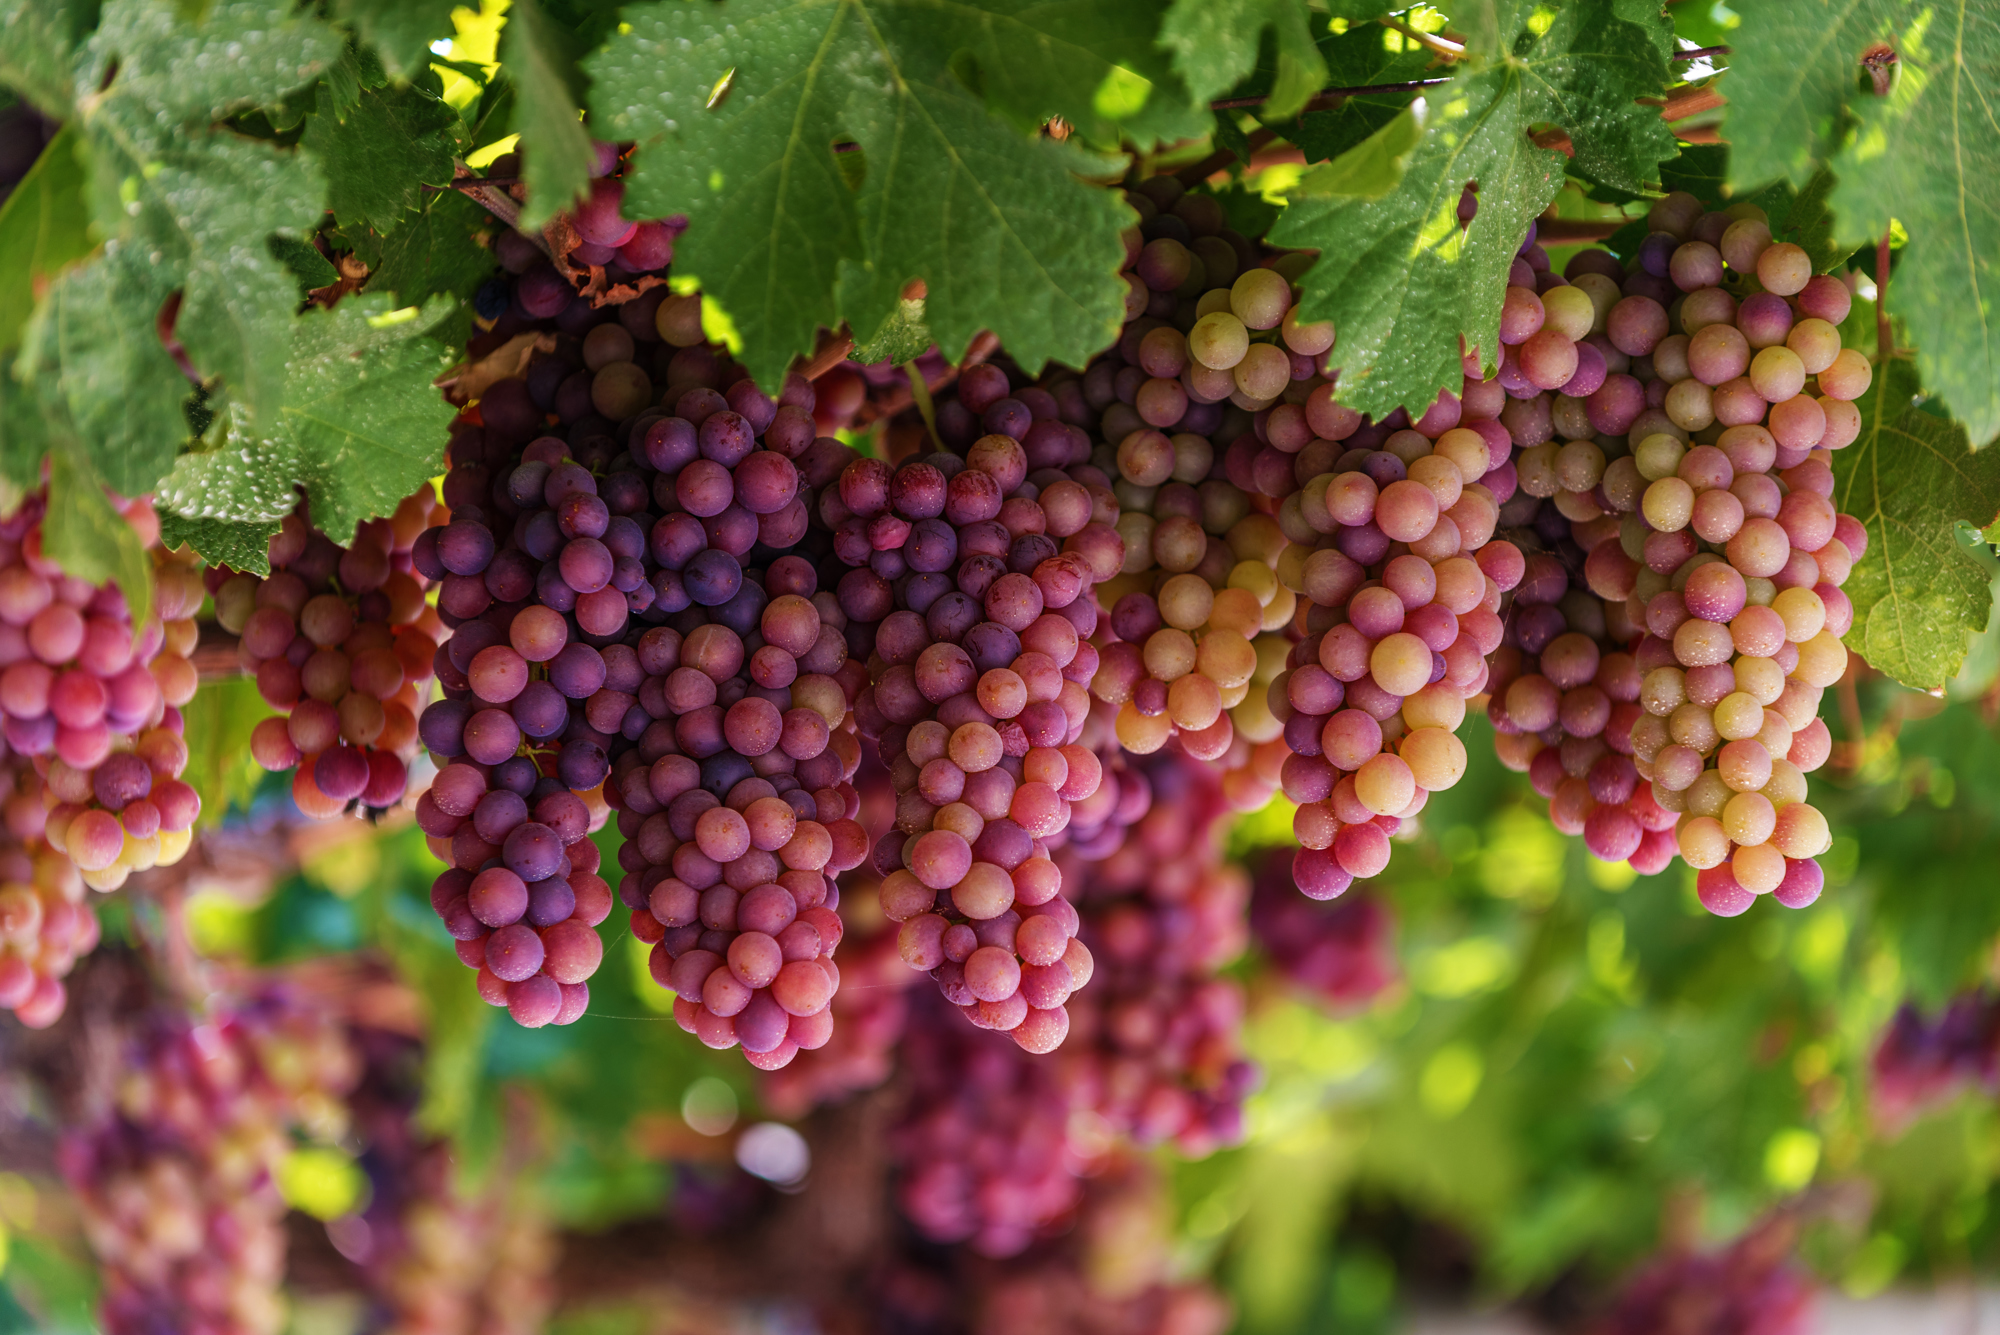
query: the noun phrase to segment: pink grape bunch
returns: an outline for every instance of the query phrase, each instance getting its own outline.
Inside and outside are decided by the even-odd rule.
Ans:
[[[833,1031],[826,1045],[802,1053],[791,1064],[766,1074],[759,1084],[760,1101],[772,1114],[789,1119],[803,1117],[815,1107],[840,1101],[852,1093],[882,1086],[896,1070],[898,1051],[908,1023],[910,990],[920,977],[906,966],[898,949],[896,931],[887,927],[857,941],[849,939],[841,978],[845,986],[835,994],[831,1004]],[[874,889],[864,883],[846,886],[847,893],[865,896]]]
[[[1814,1276],[1795,1259],[1799,1221],[1789,1213],[1776,1213],[1758,1222],[1729,1245],[1713,1251],[1670,1248],[1627,1280],[1608,1314],[1590,1328],[1592,1335],[1669,1335],[1694,1330],[1742,1335],[1804,1335],[1817,1328]]]
[[[79,959],[97,946],[101,928],[80,873],[66,855],[48,846],[40,836],[47,814],[43,804],[41,779],[23,758],[11,757],[0,763],[0,779],[7,791],[4,800],[5,831],[0,834],[0,1004],[31,1029],[46,1028],[62,1016],[68,1000],[64,981]]]
[[[163,1328],[214,1335],[274,1335],[284,1327],[285,1205],[275,1175],[297,1137],[322,1144],[335,1142],[345,1131],[344,1099],[359,1071],[342,1029],[320,1013],[280,994],[229,1005],[209,1019],[150,1015],[122,1048],[104,1054],[117,1064],[102,1074],[111,1099],[68,1123],[58,1147],[58,1163],[77,1203],[85,1236],[104,1278],[99,1318],[107,1335],[148,1335]]]
[[[1537,793],[1548,800],[1551,822],[1564,834],[1582,837],[1592,857],[1626,862],[1643,875],[1662,871],[1675,855],[1674,814],[1659,807],[1631,757],[1633,726],[1640,716],[1637,662],[1625,649],[1639,638],[1622,603],[1605,604],[1584,582],[1584,544],[1602,541],[1605,520],[1571,521],[1548,501],[1553,476],[1532,466],[1519,491],[1502,509],[1503,530],[1518,542],[1497,540],[1486,549],[1489,567],[1503,558],[1522,571],[1509,596],[1505,639],[1490,661],[1488,716],[1495,726],[1495,751],[1507,767],[1528,773]]]
[[[1081,406],[1073,387],[1016,384],[1003,367],[990,363],[967,368],[936,410],[939,450],[899,461],[852,457],[819,496],[819,518],[830,526],[852,650],[867,661],[869,684],[856,700],[855,720],[888,769],[897,794],[896,825],[874,849],[884,911],[897,923],[904,961],[934,978],[946,997],[976,1026],[1008,1032],[1030,1052],[1049,1052],[1061,1043],[1070,1023],[1064,1003],[1079,982],[1065,960],[1076,926],[1048,847],[1101,782],[1099,757],[1079,741],[1090,711],[1086,684],[1097,669],[1095,584],[1115,573],[1123,556],[1104,474],[1088,465],[1089,437],[1069,419]]]
[[[1692,196],[1676,193],[1654,204],[1650,234],[1628,271],[1603,252],[1585,251],[1572,262],[1573,282],[1540,295],[1512,287],[1502,337],[1548,321],[1548,300],[1574,287],[1589,299],[1592,324],[1626,360],[1582,408],[1598,436],[1533,446],[1518,461],[1523,486],[1539,485],[1573,525],[1590,587],[1644,634],[1632,649],[1642,713],[1630,730],[1633,764],[1662,810],[1675,814],[1677,850],[1698,872],[1702,902],[1724,916],[1743,912],[1763,893],[1795,908],[1813,902],[1823,882],[1815,859],[1831,839],[1825,819],[1806,799],[1806,775],[1826,761],[1832,742],[1817,713],[1821,693],[1843,675],[1852,606],[1839,588],[1867,544],[1863,526],[1832,507],[1831,452],[1855,440],[1862,424],[1854,403],[1872,378],[1866,359],[1839,344],[1850,295],[1838,279],[1814,275],[1806,251],[1773,240],[1763,216],[1750,205],[1706,214]]]
[[[1902,1004],[1884,1030],[1871,1057],[1871,1104],[1878,1119],[1892,1128],[1903,1126],[1925,1109],[1938,1106],[1968,1088],[1989,1092],[2000,1087],[2000,1000],[1983,988],[1954,996],[1935,1017],[1928,1017],[1913,1003]]]
[[[292,796],[302,814],[326,820],[357,806],[380,811],[400,803],[408,786],[408,767],[420,750],[416,722],[444,628],[425,598],[430,579],[416,568],[412,550],[425,530],[444,516],[428,483],[385,518],[363,521],[345,548],[314,527],[303,503],[267,542],[269,573],[264,576],[217,567],[209,575],[219,625],[237,635],[239,661],[275,714],[259,722],[251,736],[251,755],[268,772],[292,771]]]
[[[1247,943],[1248,876],[1225,860],[1223,842],[1231,809],[1214,768],[1185,755],[1166,753],[1142,762],[1150,800],[1110,852],[1094,860],[1073,846],[1055,854],[1068,882],[1079,886],[1080,946],[1086,946],[1090,986],[1072,1002],[1073,1030],[1060,1059],[1071,1108],[1092,1113],[1101,1125],[1143,1147],[1171,1142],[1186,1157],[1197,1158],[1242,1140],[1244,1099],[1258,1084],[1258,1070],[1241,1052],[1241,1027],[1246,1005],[1241,986],[1219,972],[1241,955]]]
[[[1271,855],[1257,874],[1248,920],[1255,943],[1283,979],[1333,1012],[1349,1012],[1361,1009],[1397,981],[1399,973],[1393,939],[1393,915],[1379,897],[1358,895],[1327,905],[1317,905],[1294,894],[1286,859]]]
[[[178,779],[187,761],[179,708],[195,694],[196,675],[184,652],[192,649],[193,614],[201,602],[200,580],[188,563],[159,554],[154,557],[153,615],[135,629],[124,593],[114,584],[95,586],[64,573],[42,553],[45,496],[36,494],[0,524],[0,702],[9,749],[34,761],[46,814],[35,833],[70,858],[90,887],[107,892],[121,886],[132,871],[178,861],[188,848],[201,804],[195,790]],[[157,552],[158,522],[149,501],[125,502],[121,511],[149,550]]]

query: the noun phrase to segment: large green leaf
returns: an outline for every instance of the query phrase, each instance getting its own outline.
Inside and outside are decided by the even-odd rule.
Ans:
[[[282,517],[240,521],[216,518],[192,518],[163,508],[159,513],[162,544],[171,551],[185,543],[211,565],[221,565],[262,576],[269,573],[268,539],[280,530]]]
[[[1223,96],[1257,67],[1260,45],[1267,29],[1273,37],[1277,65],[1265,112],[1278,119],[1294,116],[1309,98],[1327,84],[1327,66],[1313,38],[1313,17],[1304,0],[1175,0],[1161,25],[1160,40],[1174,53],[1175,69],[1195,97],[1206,101]]]
[[[307,491],[315,524],[337,542],[348,542],[360,520],[388,513],[439,467],[452,410],[430,383],[446,367],[447,350],[421,333],[444,314],[444,304],[394,311],[388,297],[363,294],[299,317],[287,370],[285,400],[271,428],[252,430],[239,408],[220,419],[200,448],[182,455],[158,492],[162,508],[191,519],[226,521],[229,526],[272,524],[296,505],[295,483]],[[251,537],[241,527],[175,530],[199,546],[204,531],[236,550]]]
[[[1892,272],[1887,294],[1890,310],[1910,331],[1925,387],[1941,397],[1977,442],[2000,434],[2000,185],[2000,10],[1978,0],[1957,0],[1926,11],[1896,35],[1901,73],[1887,98],[1862,98],[1855,108],[1860,124],[1833,164],[1838,181],[1831,198],[1843,240],[1858,244],[1886,234],[1894,217],[1910,232],[1911,242]]]
[[[1110,193],[1076,181],[1073,172],[1116,169],[1067,146],[1021,134],[1017,122],[1057,115],[1080,124],[1124,109],[1097,95],[1127,47],[1124,35],[1101,50],[1067,38],[1082,21],[1057,22],[1056,8],[989,1],[947,9],[923,0],[727,0],[726,5],[654,4],[627,10],[625,27],[592,61],[594,121],[608,137],[639,141],[626,209],[633,217],[685,211],[694,223],[677,248],[677,271],[697,278],[735,321],[746,365],[761,382],[773,384],[821,326],[874,330],[894,313],[909,279],[927,282],[926,319],[946,355],[957,358],[980,329],[991,328],[1023,366],[1036,369],[1052,358],[1079,365],[1116,335],[1122,316],[1119,231],[1131,216]],[[841,139],[860,145],[862,181],[851,189],[832,150]],[[1006,118],[994,115],[963,80],[969,78]]]
[[[73,128],[66,126],[46,147],[0,208],[0,348],[17,346],[22,324],[27,320],[37,295],[63,266],[86,255],[91,248],[88,207],[80,140]]]
[[[125,596],[134,627],[141,626],[152,612],[152,567],[135,529],[109,504],[101,481],[80,450],[59,447],[49,454],[48,508],[43,524],[44,552],[68,574],[97,585],[115,581]]]
[[[392,292],[403,305],[421,304],[436,296],[464,296],[495,271],[496,262],[482,238],[499,226],[484,210],[460,192],[449,190],[433,193],[417,216],[408,220],[389,238],[369,238],[364,249],[356,233],[346,233],[373,270],[368,283],[369,290]]]
[[[1988,573],[1960,547],[1955,528],[1961,520],[1983,529],[2000,517],[2000,449],[1973,452],[1963,427],[1914,405],[1917,378],[1907,363],[1892,360],[1859,403],[1864,423],[1859,439],[1834,455],[1836,506],[1860,519],[1870,533],[1868,547],[1843,589],[1854,605],[1854,622],[1844,641],[1876,668],[1908,686],[1924,689],[1941,686],[1955,675],[1966,654],[1970,636],[1985,628],[1992,609]]]
[[[1801,186],[1830,159],[1840,139],[1843,107],[1855,99],[1862,77],[1860,60],[1871,44],[1891,37],[1899,24],[1918,11],[1914,0],[1762,0],[1740,8],[1741,23],[1731,34],[1724,132],[1731,144],[1730,181],[1741,191],[1784,179]]]
[[[1368,24],[1321,43],[1330,82],[1340,87],[1374,87],[1442,77],[1431,54],[1387,29]],[[1350,150],[1396,118],[1412,102],[1413,92],[1348,96],[1337,107],[1307,112],[1291,123],[1272,116],[1268,106],[1260,110],[1259,120],[1298,146],[1309,163],[1333,159]],[[1397,49],[1390,50],[1384,38],[1397,37]]]
[[[431,60],[430,43],[454,35],[451,14],[457,0],[334,0],[332,12],[374,48],[389,74],[407,82],[427,68]]]
[[[0,0],[0,83],[19,90],[48,115],[67,119],[73,98],[72,69],[75,50],[84,42],[97,20],[98,5],[92,0]]]
[[[442,186],[453,179],[455,155],[470,145],[456,109],[416,85],[404,84],[362,90],[351,109],[342,112],[324,106],[306,119],[301,143],[316,156],[329,184],[329,207],[343,226],[364,225],[385,236],[395,231],[407,213],[422,206],[425,186]]]
[[[594,151],[580,120],[580,76],[568,34],[544,14],[537,0],[515,0],[502,33],[500,57],[511,78],[515,96],[513,112],[515,129],[520,133],[528,198],[523,213],[523,226],[539,227],[580,198],[587,190]]]
[[[1631,99],[1658,88],[1660,64],[1634,29],[1612,15],[1607,0],[1587,0],[1561,10],[1540,38],[1516,37],[1512,56],[1476,59],[1448,85],[1426,90],[1424,141],[1408,156],[1401,186],[1381,198],[1297,199],[1271,232],[1274,244],[1320,250],[1320,259],[1305,278],[1304,315],[1336,323],[1340,398],[1358,409],[1378,416],[1402,405],[1418,410],[1461,381],[1461,343],[1494,366],[1506,272],[1531,220],[1553,199],[1565,175],[1563,158],[1530,143],[1529,126],[1550,121],[1569,130],[1579,163],[1588,162],[1601,180],[1648,179],[1675,148],[1654,110]],[[1478,184],[1479,210],[1469,228],[1460,229],[1456,211],[1465,186]]]

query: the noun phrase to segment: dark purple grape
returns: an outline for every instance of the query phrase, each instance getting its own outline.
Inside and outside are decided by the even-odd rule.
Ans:
[[[447,572],[460,575],[475,575],[484,571],[494,555],[495,545],[492,533],[482,524],[461,520],[456,520],[442,529],[437,540],[437,554],[440,563]],[[308,585],[318,582],[308,579]]]
[[[539,741],[558,736],[568,721],[568,706],[563,694],[546,680],[533,680],[509,703],[509,711],[524,735]]]
[[[549,682],[564,696],[573,700],[586,699],[603,687],[606,675],[605,661],[599,651],[585,644],[570,642],[549,664]]]
[[[723,551],[708,549],[697,554],[681,573],[683,585],[692,601],[703,606],[714,607],[725,603],[737,593],[743,582],[741,566],[733,555]]]
[[[566,741],[557,759],[558,776],[564,785],[575,791],[586,792],[600,785],[609,772],[609,761],[602,747],[587,740]]]

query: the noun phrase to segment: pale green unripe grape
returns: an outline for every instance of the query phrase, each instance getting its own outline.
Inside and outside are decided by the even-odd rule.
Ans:
[[[1238,276],[1230,289],[1231,309],[1242,324],[1251,329],[1262,330],[1276,328],[1282,321],[1292,302],[1290,284],[1285,277],[1272,269],[1254,268]]]
[[[1750,605],[1767,607],[1771,605],[1778,591],[1774,581],[1763,577],[1745,576],[1746,606]]]
[[[1231,370],[1244,360],[1249,347],[1249,335],[1244,323],[1232,313],[1220,311],[1201,317],[1190,330],[1188,336],[1189,351],[1196,361],[1215,370]]]
[[[1692,488],[1678,477],[1664,477],[1651,483],[1641,500],[1641,511],[1650,527],[1659,532],[1676,532],[1686,527],[1692,513],[1694,494]]]
[[[1303,251],[1296,251],[1277,257],[1270,266],[1271,270],[1286,279],[1289,284],[1297,284],[1315,264],[1317,260],[1317,253]]]
[[[1609,312],[1625,295],[1615,281],[1606,275],[1595,273],[1583,273],[1571,282],[1570,288],[1582,292],[1589,297],[1593,307],[1591,333],[1603,333],[1607,327]]]
[[[1713,397],[1710,387],[1697,380],[1687,379],[1675,384],[1667,393],[1662,407],[1672,422],[1690,432],[1699,432],[1714,422]]]
[[[1596,321],[1596,308],[1589,295],[1575,286],[1554,287],[1541,295],[1544,311],[1543,329],[1554,328],[1575,342],[1587,337]]]
[[[1687,379],[1691,373],[1689,367],[1687,355],[1690,340],[1686,334],[1674,334],[1660,341],[1652,354],[1652,362],[1657,377],[1671,384]]]
[[[1299,322],[1298,317],[1299,307],[1295,305],[1287,311],[1280,327],[1283,340],[1292,351],[1307,356],[1315,356],[1329,350],[1335,343],[1335,330],[1332,321]]]
[[[1788,347],[1774,346],[1761,350],[1752,361],[1749,372],[1752,387],[1768,402],[1782,402],[1799,393],[1803,388],[1807,373],[1801,358]]]
[[[1261,343],[1250,346],[1232,370],[1238,389],[1248,397],[1266,401],[1276,399],[1290,383],[1290,360],[1286,353],[1274,345]]]
[[[1756,269],[1758,277],[1768,291],[1784,296],[1791,296],[1801,291],[1812,277],[1811,257],[1800,247],[1791,243],[1778,243],[1765,250],[1758,259]]]
[[[1218,312],[1230,313],[1230,290],[1226,287],[1218,287],[1205,292],[1198,301],[1196,308],[1196,319]]]
[[[1758,259],[1772,243],[1770,229],[1762,220],[1742,219],[1728,226],[1722,237],[1719,248],[1726,263],[1739,275],[1754,272]]]
[[[1650,482],[1675,475],[1687,448],[1677,437],[1659,432],[1642,440],[1634,451],[1633,458],[1641,476]]]

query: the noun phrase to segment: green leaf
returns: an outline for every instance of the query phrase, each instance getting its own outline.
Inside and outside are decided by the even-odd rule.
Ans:
[[[898,310],[888,318],[865,344],[857,344],[849,359],[864,366],[887,362],[899,365],[910,361],[924,353],[935,342],[924,320],[925,301],[905,299],[899,302]]]
[[[1268,29],[1273,35],[1277,61],[1275,77],[1264,111],[1274,119],[1289,119],[1328,82],[1326,63],[1312,37],[1312,14],[1303,0],[1174,0],[1161,25],[1160,41],[1174,53],[1174,68],[1195,98],[1204,102],[1223,96],[1257,67],[1261,40]]]
[[[1111,174],[1116,165],[1051,140],[1031,140],[981,105],[955,75],[947,53],[971,49],[1013,53],[1014,65],[1001,71],[971,56],[987,97],[1015,116],[1060,114],[1076,124],[1092,116],[1092,84],[1073,75],[1105,66],[1096,52],[1055,45],[1025,20],[1040,11],[997,3],[946,10],[915,0],[728,1],[726,7],[659,3],[626,10],[626,28],[591,60],[596,122],[607,137],[639,141],[626,199],[632,217],[687,212],[694,224],[677,245],[676,264],[728,313],[743,341],[742,360],[761,383],[776,384],[792,356],[809,350],[818,326],[875,330],[893,314],[910,279],[927,282],[926,319],[946,356],[957,359],[977,332],[990,327],[1021,365],[1035,372],[1051,357],[1078,366],[1115,336],[1123,321],[1119,231],[1132,215],[1112,193],[1077,181],[1074,172]],[[845,184],[831,146],[842,139],[860,144],[867,173],[858,191]],[[726,73],[730,81],[712,109],[705,106]]]
[[[1406,109],[1368,139],[1339,156],[1308,171],[1294,189],[1291,197],[1379,199],[1401,184],[1409,155],[1423,139],[1423,119],[1416,106]]]
[[[74,55],[97,22],[99,5],[93,0],[0,0],[0,83],[19,90],[39,109],[59,119],[69,118],[73,100],[72,70]]]
[[[169,295],[152,266],[121,244],[96,261],[69,269],[55,284],[32,321],[20,364],[40,376],[43,393],[59,401],[67,424],[82,438],[78,451],[91,457],[94,472],[123,496],[146,494],[172,463],[176,446],[183,436],[182,406],[193,388],[160,339],[155,318]]]
[[[1308,162],[1328,161],[1345,153],[1391,122],[1411,104],[1415,92],[1346,96],[1337,107],[1307,112],[1296,121],[1288,124],[1265,115],[1259,120],[1300,147]],[[1441,76],[1430,53],[1412,43],[1399,42],[1399,50],[1389,50],[1382,39],[1395,35],[1382,28],[1370,26],[1349,31],[1321,44],[1331,82],[1342,87],[1369,87],[1404,83]]]
[[[68,574],[97,585],[114,580],[125,595],[135,628],[143,625],[152,610],[151,564],[135,530],[109,503],[101,480],[79,451],[58,448],[50,453],[48,507],[43,527],[45,553]]]
[[[268,539],[280,530],[280,519],[240,521],[212,518],[193,518],[163,509],[159,512],[162,544],[170,550],[185,544],[211,565],[227,565],[233,569],[263,576],[269,573]]]
[[[1912,405],[1918,382],[1908,363],[1894,361],[1877,370],[1875,383],[1859,403],[1864,423],[1859,439],[1833,456],[1836,507],[1859,518],[1869,531],[1869,545],[1842,589],[1854,605],[1854,624],[1843,640],[1877,669],[1913,688],[1928,689],[1950,681],[1965,658],[1970,636],[1986,627],[1992,603],[1987,572],[1959,546],[1954,528],[1960,520],[1984,528],[2000,516],[2000,448],[1973,452],[1963,427]]]
[[[501,34],[500,56],[515,89],[514,124],[520,135],[528,197],[521,220],[524,227],[539,228],[586,193],[595,152],[580,120],[579,96],[582,79],[566,33],[543,13],[537,0],[515,0]]]
[[[1888,97],[1860,99],[1856,131],[1835,160],[1834,206],[1842,239],[1857,244],[1887,234],[1893,216],[1909,230],[1912,242],[1892,269],[1887,291],[1890,312],[1910,329],[1925,387],[1943,398],[1977,442],[2000,433],[2000,188],[2000,109],[1993,100],[2000,85],[2000,12],[1973,0],[1957,0],[1913,21],[1896,36],[1901,71]]]
[[[307,291],[328,286],[338,281],[338,272],[333,265],[311,242],[275,233],[269,240],[269,248],[273,256],[290,271],[301,289]]]
[[[1667,61],[1676,50],[1675,24],[1659,0],[1613,0],[1613,11],[1616,17],[1640,29],[1650,41],[1662,61]]]
[[[436,296],[457,297],[469,293],[495,271],[496,263],[483,237],[498,225],[486,212],[460,192],[449,190],[432,194],[420,214],[406,222],[380,246],[367,286],[369,291],[394,293],[401,305],[421,305]],[[470,305],[459,303],[458,317],[470,321]],[[449,342],[462,342],[469,325],[460,334]]]
[[[301,143],[318,158],[329,184],[329,207],[343,226],[363,224],[386,236],[394,232],[407,213],[422,206],[425,186],[442,186],[452,181],[455,156],[470,143],[456,109],[412,84],[362,91],[351,110],[337,116],[330,110],[316,111],[306,122]]]
[[[446,367],[447,351],[421,333],[445,313],[442,302],[397,311],[385,296],[364,293],[297,317],[283,406],[270,430],[252,430],[239,408],[222,418],[198,449],[182,455],[158,492],[161,507],[186,517],[242,524],[274,523],[296,505],[295,484],[307,490],[315,525],[339,544],[349,542],[359,521],[391,512],[397,503],[438,470],[453,410],[430,383]]]
[[[1530,221],[1554,198],[1568,166],[1559,156],[1534,147],[1526,134],[1531,125],[1550,121],[1570,131],[1579,163],[1588,162],[1601,180],[1650,179],[1674,145],[1654,110],[1630,100],[1657,83],[1658,63],[1603,0],[1588,0],[1561,10],[1539,40],[1522,35],[1511,58],[1464,71],[1444,86],[1427,89],[1423,139],[1407,159],[1402,185],[1379,199],[1296,199],[1269,238],[1277,245],[1320,250],[1320,259],[1305,278],[1304,317],[1336,322],[1342,401],[1377,417],[1401,405],[1419,411],[1462,380],[1461,342],[1493,365],[1506,272]],[[1477,182],[1480,210],[1468,229],[1459,227],[1456,212],[1463,187]]]
[[[145,256],[160,287],[184,289],[176,333],[203,377],[221,376],[230,395],[258,414],[274,410],[282,394],[287,331],[296,300],[290,274],[267,250],[273,232],[308,233],[322,217],[326,188],[309,161],[295,152],[212,127],[217,120],[272,101],[326,73],[342,56],[340,36],[324,24],[258,0],[215,0],[196,24],[180,19],[169,6],[137,0],[110,0],[78,76],[83,126],[91,147],[93,216],[101,230]],[[151,320],[153,313],[128,310],[122,318]]]
[[[22,325],[28,319],[37,292],[48,284],[65,265],[88,254],[92,244],[88,236],[89,210],[85,192],[85,168],[80,158],[82,144],[74,128],[66,125],[46,147],[0,207],[0,347],[17,346]]]
[[[376,50],[388,72],[400,80],[407,81],[426,70],[431,60],[430,42],[454,35],[451,13],[457,0],[334,0],[332,8],[335,17],[351,28]]]
[[[1860,58],[1873,42],[1894,37],[1894,29],[1917,10],[1911,0],[1764,0],[1741,8],[1741,24],[1728,36],[1731,49],[1723,132],[1732,145],[1729,180],[1741,190],[1784,179],[1801,186],[1831,158],[1840,136],[1843,106],[1855,99],[1861,76]]]

